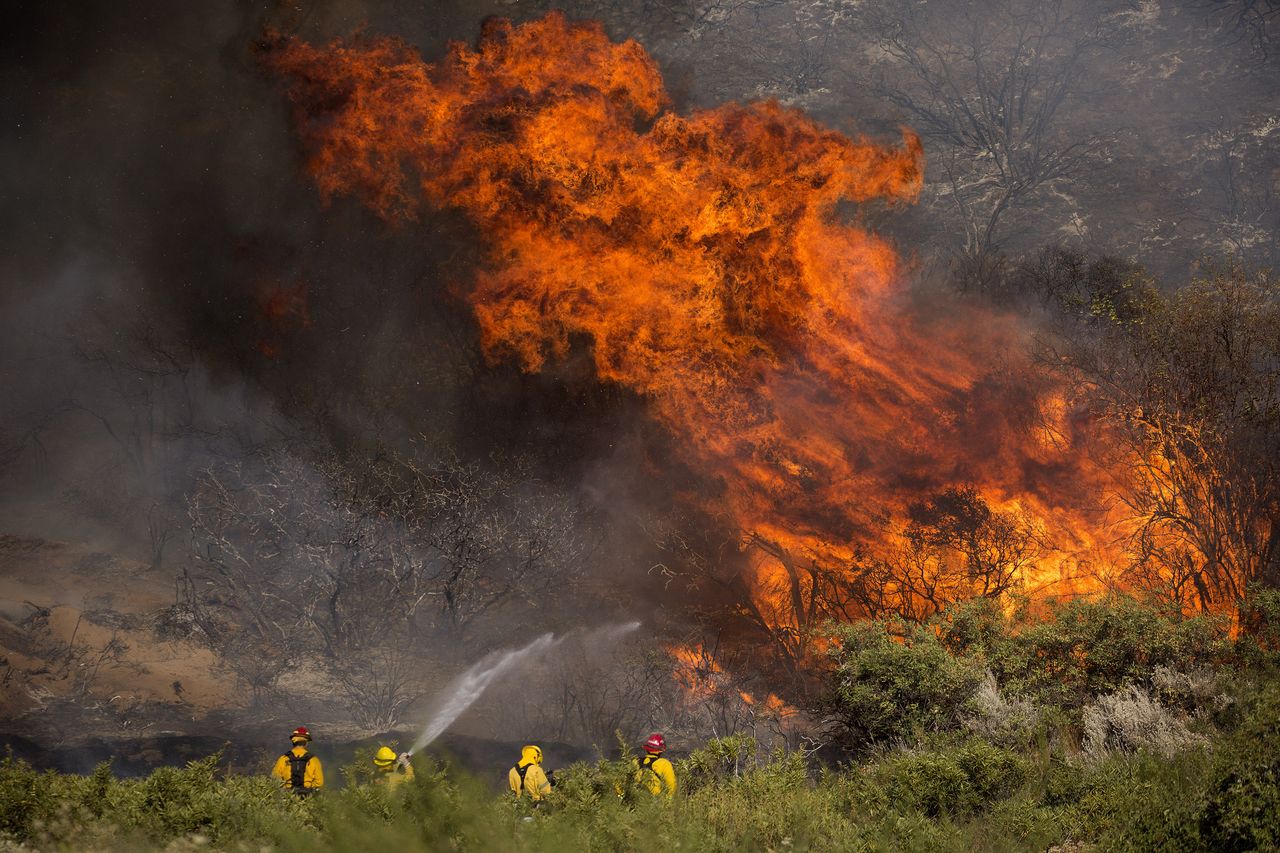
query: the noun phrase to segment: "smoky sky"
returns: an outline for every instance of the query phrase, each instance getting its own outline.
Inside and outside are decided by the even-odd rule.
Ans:
[[[847,16],[821,17],[851,4],[807,2],[687,3],[401,2],[311,3],[21,2],[10,6],[0,51],[0,401],[0,464],[8,526],[43,534],[96,535],[112,526],[90,498],[107,481],[145,502],[179,502],[188,471],[219,455],[319,433],[338,446],[439,434],[480,456],[498,449],[533,450],[551,475],[570,478],[607,503],[660,504],[666,496],[644,477],[660,438],[639,416],[641,401],[591,383],[588,359],[578,357],[539,377],[482,362],[467,313],[452,295],[481,259],[482,243],[465,220],[449,212],[426,213],[414,224],[393,228],[348,201],[324,207],[304,174],[280,85],[260,72],[252,46],[268,27],[322,40],[359,30],[404,37],[432,59],[451,38],[472,42],[489,14],[528,19],[556,6],[574,17],[601,17],[613,38],[636,38],[654,53],[678,110],[768,96],[796,105],[843,131],[890,135],[911,118],[857,75],[874,51]],[[1236,251],[1272,260],[1280,190],[1277,64],[1249,34],[1233,34],[1209,4],[1154,2],[1097,6],[1096,15],[1126,15],[1127,38],[1100,52],[1063,115],[1064,133],[1108,134],[1108,148],[1090,170],[1028,202],[1003,244],[1011,253],[1072,239],[1088,249],[1132,255],[1177,282],[1199,255]],[[955,249],[952,204],[942,194],[908,211],[859,211],[915,260],[944,257]]]

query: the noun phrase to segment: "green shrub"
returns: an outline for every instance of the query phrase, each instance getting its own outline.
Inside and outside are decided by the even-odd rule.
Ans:
[[[943,815],[961,816],[973,814],[992,803],[1011,796],[1029,776],[1026,762],[1014,753],[975,739],[951,749],[914,751],[889,757],[876,768],[874,778],[888,793],[890,802],[897,808],[912,808],[932,817]]]
[[[1006,614],[1002,602],[993,598],[981,597],[953,604],[930,620],[930,625],[935,629],[943,646],[953,655],[971,657],[984,658],[1004,640],[1010,629],[1010,619]]]
[[[1046,851],[1070,837],[1071,827],[1058,810],[1045,807],[1025,798],[1011,798],[994,803],[986,815],[987,820],[974,820],[968,827],[968,840],[966,847],[971,850],[990,849],[996,846],[995,841],[1003,841],[1007,849]]]
[[[1024,755],[975,739],[885,755],[861,768],[829,769],[815,778],[802,753],[777,753],[731,766],[730,759],[753,754],[747,739],[722,740],[680,765],[682,775],[703,767],[703,780],[678,798],[619,798],[615,785],[631,773],[625,760],[574,765],[563,772],[547,808],[528,814],[488,787],[420,760],[418,779],[396,790],[355,786],[303,800],[286,795],[269,777],[219,777],[211,760],[159,771],[142,780],[114,780],[104,767],[88,778],[36,772],[17,761],[0,765],[0,812],[9,838],[37,849],[270,849],[311,853],[321,850],[626,850],[653,847],[717,851],[803,849],[1040,851],[1067,840],[1097,842],[1102,849],[1254,849],[1274,845],[1274,748],[1246,750],[1259,737],[1276,742],[1274,705],[1260,700],[1250,708],[1249,724],[1215,756],[1200,750],[1169,760],[1153,755],[1117,756],[1095,765],[1073,765],[1056,755]]]
[[[1220,850],[1264,850],[1280,848],[1280,687],[1272,682],[1255,702],[1244,722],[1219,753],[1212,778],[1208,783],[1198,821],[1198,831],[1208,845]]]
[[[39,773],[25,763],[6,757],[0,764],[0,831],[10,837],[22,840],[30,838],[38,824],[46,823],[58,815],[59,805],[59,776],[53,772]]]
[[[695,750],[677,765],[679,784],[687,793],[712,782],[736,777],[755,765],[758,746],[753,737],[740,734],[709,740],[705,746]]]
[[[838,736],[845,745],[856,750],[925,732],[952,729],[959,725],[961,712],[983,678],[983,673],[973,662],[952,656],[929,628],[907,629],[893,622],[870,622],[840,627],[836,633],[837,644],[831,653],[836,663],[826,707],[839,724]],[[889,633],[892,628],[907,633],[901,642]]]
[[[1240,615],[1241,634],[1238,639],[1237,646],[1242,659],[1250,665],[1274,669],[1280,662],[1280,589],[1255,585],[1250,587],[1247,599],[1241,604]]]
[[[612,761],[602,760],[594,764],[578,763],[557,771],[554,794],[560,808],[582,811],[599,808],[603,804],[609,804],[637,794],[633,769],[629,759]],[[679,778],[679,784],[683,786],[686,781],[682,774]]]
[[[1079,770],[1075,801],[1063,810],[1077,838],[1103,842],[1104,849],[1187,849],[1190,806],[1198,793],[1209,759],[1203,751],[1192,751],[1170,759],[1147,753],[1135,755],[1116,755],[1104,762]]]
[[[716,851],[810,849],[1003,851],[1044,849],[1075,840],[1109,850],[1280,849],[1280,691],[1270,659],[1269,616],[1257,616],[1250,636],[1232,644],[1221,623],[1153,611],[1127,599],[1061,604],[1043,622],[981,601],[958,606],[920,628],[889,621],[847,626],[838,632],[826,706],[844,743],[860,751],[864,764],[816,773],[802,752],[763,754],[745,733],[713,740],[676,763],[681,792],[673,801],[636,790],[629,758],[576,764],[562,770],[546,807],[535,811],[482,783],[419,757],[416,780],[395,790],[354,784],[304,800],[288,795],[269,777],[224,776],[215,757],[134,780],[116,780],[105,764],[87,777],[38,772],[19,761],[0,761],[0,848],[126,850],[169,849],[316,851],[411,850],[627,850],[653,847]],[[1115,723],[1125,708],[1098,700],[1116,692],[1158,691],[1182,717],[1194,713],[1192,747],[1173,756],[1154,752],[1169,726],[1158,716],[1136,718],[1141,739]],[[1096,750],[1090,761],[1079,752],[1087,708],[1102,709],[1130,751]],[[358,783],[367,760],[341,775]],[[1280,602],[1256,597],[1258,613]],[[891,750],[895,740],[915,744],[910,751]],[[1220,685],[1231,685],[1225,704],[1219,703]]]
[[[1176,666],[1219,665],[1231,659],[1232,651],[1226,621],[1206,616],[1184,618],[1175,613],[1165,613],[1129,598],[1116,597],[1102,600],[1076,600],[1053,606],[1047,618],[1026,619],[1004,634],[986,640],[982,652],[1002,688],[1034,697],[1039,703],[1077,708],[1100,694],[1111,693],[1132,682],[1147,684],[1156,665]]]
[[[841,744],[857,753],[875,745],[958,728],[967,719],[970,729],[1010,744],[1024,743],[1059,720],[1079,729],[1081,709],[1096,698],[1138,685],[1152,688],[1154,673],[1195,673],[1239,662],[1225,620],[1206,616],[1188,618],[1121,596],[1097,600],[1079,599],[1051,605],[1048,613],[1031,614],[1025,607],[1008,617],[998,603],[984,598],[953,606],[923,626],[912,627],[891,619],[836,627],[831,684],[823,707],[837,724],[836,735]],[[981,691],[987,672],[994,681]]]

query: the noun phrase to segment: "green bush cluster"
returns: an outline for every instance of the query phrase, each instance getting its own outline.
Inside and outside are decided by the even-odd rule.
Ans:
[[[1225,665],[1234,653],[1225,621],[1206,616],[1188,618],[1155,610],[1129,598],[1119,597],[1107,601],[1077,600],[1051,606],[1048,614],[1016,621],[1000,633],[993,634],[991,644],[977,649],[1002,686],[1017,694],[1027,694],[1046,704],[1078,707],[1094,696],[1117,690],[1129,682],[1147,682],[1156,666]]]
[[[951,749],[917,750],[891,755],[876,765],[873,779],[882,786],[891,801],[931,817],[973,815],[994,803],[1009,797],[1023,785],[1029,774],[1026,762],[1014,753],[975,739]]]
[[[954,728],[982,678],[982,668],[966,658],[953,655],[929,626],[914,627],[895,622],[869,622],[840,626],[836,631],[837,646],[833,654],[837,661],[826,709],[841,724],[837,735],[852,748],[890,742],[923,732]]]
[[[1216,744],[1213,753],[1184,756],[1173,762],[1153,765],[1146,797],[1130,796],[1128,820],[1111,828],[1106,840],[1117,849],[1197,849],[1235,851],[1280,849],[1280,689],[1270,683],[1252,698],[1240,726]]]
[[[1280,800],[1279,702],[1256,701],[1240,731],[1209,749],[1165,759],[1154,755],[1116,755],[1099,764],[1082,764],[1050,750],[1022,754],[975,739],[938,738],[907,751],[888,752],[861,764],[815,772],[801,753],[779,753],[733,764],[727,760],[744,742],[714,744],[679,763],[682,778],[696,780],[673,801],[625,795],[631,769],[627,761],[604,761],[565,768],[547,809],[524,810],[474,779],[426,765],[418,780],[390,794],[379,787],[353,786],[302,801],[284,794],[269,778],[219,777],[214,759],[160,770],[143,780],[117,780],[104,768],[87,778],[38,772],[15,760],[0,763],[0,850],[6,842],[31,849],[122,850],[144,849],[401,850],[628,850],[654,847],[708,850],[1033,850],[1071,842],[1095,844],[1100,849],[1273,850],[1280,841],[1276,817]]]
[[[702,744],[676,763],[682,789],[676,799],[654,798],[635,784],[629,756],[562,768],[548,806],[535,810],[468,776],[418,758],[417,779],[392,792],[366,784],[365,759],[341,772],[348,785],[305,800],[287,795],[272,778],[225,775],[216,756],[178,768],[161,768],[145,779],[119,780],[104,765],[87,777],[37,771],[17,760],[0,761],[0,849],[365,851],[370,849],[487,851],[683,849],[710,850],[1044,850],[1050,848],[1117,850],[1280,850],[1280,684],[1275,677],[1272,602],[1264,596],[1253,619],[1263,629],[1232,638],[1221,623],[1160,613],[1128,600],[1068,603],[1036,618],[976,603],[957,608],[922,627],[876,622],[842,628],[835,643],[827,709],[847,745],[846,764],[818,763],[802,752],[762,752],[753,738],[739,733]],[[1156,668],[1213,667],[1231,691],[1224,714],[1195,713],[1196,738],[1172,754],[1137,749],[1080,752],[1079,712],[1100,695],[1158,681]],[[964,725],[983,690],[988,713],[1013,705],[991,692],[993,679],[1000,690],[1040,708],[1039,728],[1023,739],[992,741],[992,730]],[[1195,705],[1176,711],[1190,719]]]
[[[1173,671],[1238,669],[1268,661],[1270,655],[1253,634],[1232,640],[1226,620],[1208,616],[1188,617],[1157,609],[1130,598],[1119,596],[1100,600],[1078,599],[1049,605],[1033,613],[1027,607],[1008,615],[996,601],[981,599],[954,606],[920,626],[889,619],[835,627],[831,656],[833,664],[825,708],[836,725],[834,736],[854,753],[939,732],[963,730],[966,721],[982,711],[975,705],[979,686],[988,675],[1003,695],[1035,704],[1042,724],[1078,725],[1081,708],[1093,700],[1133,685],[1149,688],[1159,667]]]
[[[1150,606],[1124,595],[1101,599],[1077,599],[1050,603],[1035,612],[1024,606],[1008,616],[994,600],[979,599],[954,606],[930,622],[926,629],[936,632],[945,648],[960,659],[990,669],[1003,688],[1053,705],[1079,706],[1092,697],[1134,682],[1146,682],[1158,665],[1181,667],[1232,665],[1240,653],[1224,618],[1201,615],[1190,617]]]
[[[245,839],[277,842],[281,826],[304,825],[308,818],[306,804],[285,794],[276,783],[265,777],[220,777],[216,755],[182,767],[161,767],[143,780],[116,780],[107,764],[100,765],[91,776],[81,776],[35,771],[23,762],[6,759],[0,762],[0,832],[7,838],[53,845],[76,839],[82,843],[96,839],[126,846],[195,835],[219,844]]]

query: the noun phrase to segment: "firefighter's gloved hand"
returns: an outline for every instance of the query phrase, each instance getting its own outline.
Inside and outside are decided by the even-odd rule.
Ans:
[[[398,757],[397,762],[397,766],[401,768],[409,766],[411,755],[407,752],[402,752]]]

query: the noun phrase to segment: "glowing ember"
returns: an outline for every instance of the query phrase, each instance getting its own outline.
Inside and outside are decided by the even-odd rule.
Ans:
[[[257,304],[259,318],[263,326],[263,332],[254,347],[267,358],[278,358],[282,352],[284,340],[292,333],[310,327],[311,321],[308,305],[308,286],[305,281],[299,280],[292,283],[273,281],[262,282],[259,286]]]
[[[770,103],[725,106],[684,116],[672,114],[655,64],[636,42],[610,43],[600,26],[552,16],[516,27],[502,20],[488,24],[475,50],[455,43],[440,64],[427,64],[405,44],[386,38],[316,46],[280,38],[265,51],[267,66],[288,77],[311,173],[325,196],[353,194],[389,220],[411,219],[421,202],[465,211],[489,241],[488,259],[468,292],[489,358],[515,358],[529,372],[567,354],[574,340],[588,341],[598,377],[643,394],[688,466],[708,479],[687,487],[685,498],[736,522],[754,548],[755,588],[768,621],[803,631],[797,579],[805,565],[850,566],[857,545],[890,548],[903,538],[878,519],[948,484],[972,484],[993,509],[1022,513],[1062,549],[1105,549],[1101,522],[1080,510],[1101,492],[1101,475],[1085,462],[1080,431],[1062,397],[1027,381],[1019,328],[995,316],[953,311],[946,323],[925,323],[896,305],[897,258],[886,243],[836,215],[838,202],[914,200],[922,180],[922,146],[908,131],[900,148],[847,138],[790,109]],[[1024,572],[1037,584],[1056,580],[1063,553],[1029,560]]]
[[[717,660],[699,644],[692,646],[669,646],[667,651],[675,664],[674,674],[678,682],[691,702],[697,702],[717,693],[721,688],[721,683],[725,678],[723,671]]]

